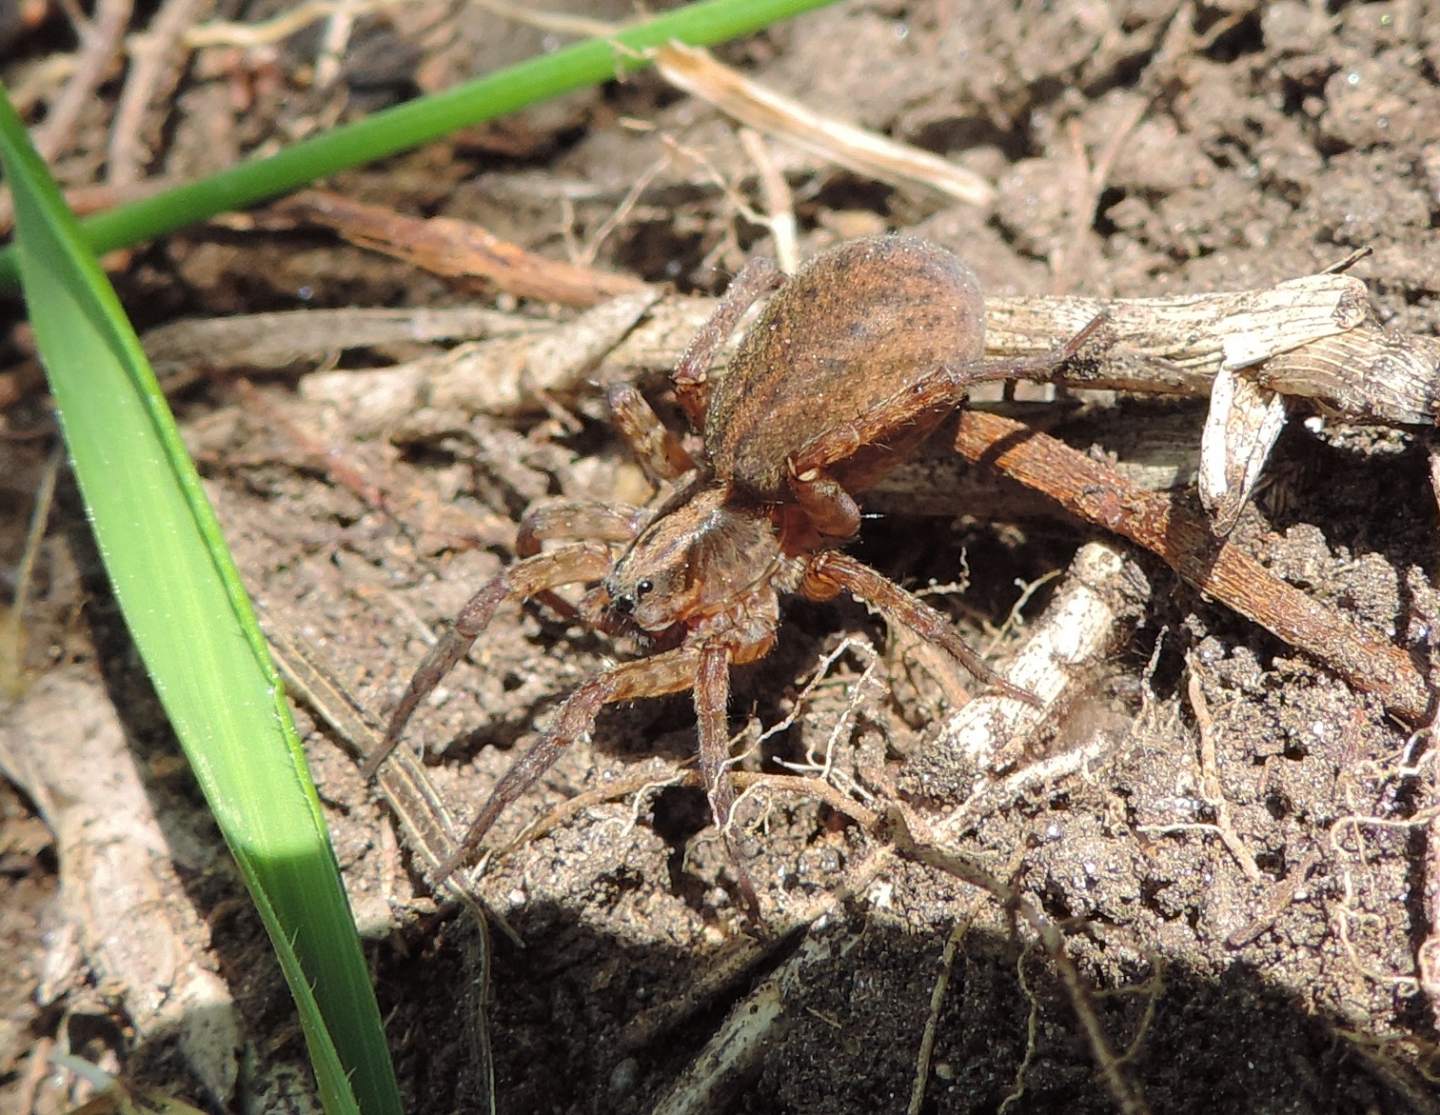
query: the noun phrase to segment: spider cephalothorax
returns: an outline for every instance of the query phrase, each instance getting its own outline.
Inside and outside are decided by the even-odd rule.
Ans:
[[[775,591],[769,586],[786,562],[770,516],[764,508],[735,506],[726,487],[697,486],[685,492],[682,501],[658,515],[625,550],[601,585],[611,612],[623,616],[643,632],[656,636],[679,623],[692,628],[727,612],[737,602],[758,592]]]
[[[1077,350],[1094,325],[1048,355],[983,362],[983,303],[978,282],[967,267],[944,249],[907,236],[851,241],[821,255],[787,281],[768,261],[754,260],[743,269],[672,375],[677,399],[704,440],[704,456],[695,461],[632,386],[618,385],[608,393],[615,421],[655,484],[680,487],[654,511],[572,500],[549,504],[527,514],[516,545],[521,559],[475,594],[412,678],[390,720],[384,744],[368,765],[373,770],[395,744],[416,706],[469,648],[504,599],[543,596],[564,584],[593,583],[579,614],[600,629],[643,635],[653,652],[592,677],[567,697],[546,734],[501,777],[446,873],[474,854],[499,813],[550,765],[563,747],[589,731],[604,704],[693,689],[701,769],[716,823],[725,832],[734,797],[727,771],[729,667],[762,658],[774,644],[779,623],[779,595],[792,591],[820,601],[845,591],[872,604],[889,620],[944,648],[985,683],[1033,704],[1036,698],[1001,679],[962,641],[942,614],[837,548],[856,533],[861,519],[855,497],[918,444],[977,381],[1050,374]],[[750,304],[776,290],[723,375],[712,385],[708,371],[718,349]],[[741,889],[752,912],[758,908],[753,888],[736,860]],[[568,544],[544,552],[544,541],[569,539]]]

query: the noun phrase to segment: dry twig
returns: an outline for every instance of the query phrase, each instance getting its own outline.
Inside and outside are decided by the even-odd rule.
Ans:
[[[143,166],[148,160],[144,125],[147,109],[169,97],[178,83],[189,49],[183,44],[183,35],[213,0],[166,0],[143,33],[133,35],[127,44],[131,63],[124,86],[118,99],[111,129],[107,160],[107,178],[110,185],[123,189],[135,185],[141,178]]]
[[[865,176],[898,185],[921,184],[969,205],[987,206],[994,201],[995,188],[977,174],[930,153],[814,111],[763,86],[714,59],[707,51],[673,42],[656,52],[657,69],[671,84],[714,105],[738,121],[765,134],[779,137],[814,155]]]
[[[94,17],[76,28],[81,40],[81,47],[75,69],[61,94],[50,106],[44,122],[35,129],[32,135],[34,146],[46,162],[52,162],[66,150],[81,112],[92,102],[96,91],[123,50],[123,36],[132,16],[133,0],[99,0]]]
[[[341,11],[357,16],[392,6],[397,0],[305,0],[267,20],[252,22],[212,21],[189,29],[185,35],[185,44],[192,49],[211,47],[237,47],[247,49],[266,46],[278,43]]]
[[[969,410],[960,417],[955,445],[961,454],[1048,495],[1079,517],[1132,540],[1160,557],[1190,584],[1324,664],[1359,689],[1374,694],[1391,713],[1416,724],[1430,716],[1434,696],[1405,651],[1363,631],[1311,597],[1285,583],[1236,545],[1216,540],[1203,517],[1180,506],[1165,495],[1143,491],[1119,477],[1114,470],[1048,436],[999,416]]]
[[[739,134],[740,143],[756,169],[760,190],[768,216],[767,221],[774,243],[775,257],[780,268],[787,274],[793,274],[800,265],[797,226],[791,190],[771,157],[764,139],[756,130],[742,127]]]
[[[1040,696],[1047,707],[1039,711],[998,696],[979,696],[954,713],[925,749],[914,756],[901,776],[906,790],[930,799],[963,802],[946,820],[957,833],[1039,779],[1055,779],[1084,759],[1084,748],[1057,757],[1048,764],[1029,765],[999,784],[990,775],[999,754],[1023,749],[1027,732],[1054,719],[1056,708],[1064,709],[1082,686],[1091,667],[1125,637],[1142,610],[1151,589],[1136,563],[1111,542],[1090,542],[1077,553],[1056,596],[1006,671],[1007,680]]]
[[[459,341],[546,331],[552,324],[482,306],[453,307],[349,308],[264,312],[203,319],[180,319],[147,331],[141,340],[156,373],[170,390],[193,381],[203,370],[232,368],[281,369],[305,360],[318,361],[345,350],[445,341]]]
[[[286,216],[331,228],[353,244],[379,251],[444,277],[483,280],[513,295],[574,306],[591,306],[612,297],[644,290],[646,284],[632,277],[548,259],[499,238],[471,222],[441,217],[424,219],[408,217],[382,207],[357,202],[337,194],[320,191],[306,191],[280,203],[275,208]]]
[[[1219,836],[1251,883],[1259,883],[1263,877],[1256,859],[1232,825],[1229,808],[1218,773],[1218,763],[1214,738],[1215,729],[1195,663],[1192,658],[1187,692],[1198,726],[1202,793],[1215,812],[1214,823],[1189,823],[1141,825],[1137,831],[1156,835],[1184,831],[1212,832]]]
[[[23,789],[54,834],[62,884],[55,913],[56,923],[73,927],[97,984],[113,991],[138,1044],[175,1036],[183,1057],[218,1105],[227,1107],[241,1072],[238,1053],[245,1044],[239,1010],[209,951],[210,927],[187,895],[180,875],[196,876],[214,867],[209,860],[223,854],[218,845],[195,844],[188,857],[167,838],[154,787],[146,784],[122,720],[98,678],[58,669],[41,676],[16,706],[6,710],[7,729],[0,733],[0,773]],[[184,830],[193,818],[171,816],[168,831]]]

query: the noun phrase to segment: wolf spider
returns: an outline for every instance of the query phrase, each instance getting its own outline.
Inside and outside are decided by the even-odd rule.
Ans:
[[[569,584],[593,584],[578,608],[581,617],[600,631],[641,636],[653,653],[612,667],[583,683],[564,700],[547,732],[498,781],[442,875],[469,861],[500,814],[552,764],[565,746],[590,732],[604,704],[692,690],[698,725],[699,765],[714,820],[729,845],[728,824],[735,796],[727,770],[729,669],[767,655],[776,640],[781,593],[796,593],[820,602],[845,591],[875,607],[887,620],[946,650],[986,685],[1033,705],[1039,700],[1002,679],[968,647],[940,612],[838,548],[859,531],[860,513],[854,497],[921,442],[977,381],[1047,376],[1077,352],[1099,320],[1046,355],[983,361],[984,303],[974,274],[950,253],[916,238],[893,236],[852,241],[822,254],[788,280],[768,260],[754,259],[742,269],[671,375],[677,401],[703,439],[704,456],[696,460],[631,385],[616,385],[607,394],[616,424],[653,484],[677,487],[656,510],[581,501],[554,502],[527,513],[518,531],[517,561],[477,592],[414,673],[367,768],[372,773],[396,744],[415,708],[469,649],[504,600],[540,598],[575,612],[550,590]],[[723,376],[709,382],[711,361],[750,304],[776,290]],[[741,892],[752,914],[758,909],[754,888],[732,846]],[[542,542],[569,542],[544,552]]]

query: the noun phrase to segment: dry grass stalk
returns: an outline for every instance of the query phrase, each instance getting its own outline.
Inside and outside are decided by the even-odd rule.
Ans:
[[[975,173],[928,152],[819,113],[752,80],[720,62],[703,49],[672,43],[656,52],[656,68],[671,84],[717,107],[736,120],[760,132],[784,140],[824,160],[869,177],[895,185],[921,185],[968,204],[988,207],[996,197],[994,187]]]

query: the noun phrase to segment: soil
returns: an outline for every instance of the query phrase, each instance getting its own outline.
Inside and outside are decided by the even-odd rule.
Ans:
[[[409,1111],[482,1111],[485,1088],[475,1020],[487,1010],[499,1111],[899,1111],[948,1112],[1110,1111],[1116,1104],[1059,967],[1011,907],[929,865],[898,857],[856,888],[851,885],[886,842],[805,796],[755,798],[742,844],[769,917],[822,911],[794,932],[756,945],[700,791],[672,781],[694,752],[693,713],[677,697],[611,710],[499,822],[506,837],[579,793],[652,772],[657,788],[582,809],[496,863],[479,888],[524,943],[495,935],[488,998],[477,968],[475,927],[452,905],[437,906],[343,743],[302,704],[296,710],[372,965]],[[772,141],[769,152],[792,186],[803,255],[860,232],[907,228],[962,253],[991,292],[1138,296],[1264,286],[1372,249],[1355,267],[1387,326],[1433,336],[1440,319],[1440,9],[1425,3],[981,3],[970,0],[849,0],[718,51],[749,76],[806,104],[944,155],[998,185],[993,210],[951,203],[921,188],[883,185]],[[1437,1112],[1437,1013],[1417,988],[1416,951],[1426,935],[1426,818],[1438,801],[1429,743],[1324,669],[1139,556],[1152,587],[1143,617],[1025,763],[1096,744],[1084,769],[1001,800],[956,843],[1065,930],[1065,948],[1128,1085],[1154,1112]],[[244,574],[272,627],[307,639],[361,708],[384,710],[443,623],[512,557],[514,520],[546,495],[629,498],[637,479],[593,392],[397,435],[305,394],[319,361],[274,374],[199,376],[171,397]],[[65,1047],[210,1110],[312,1110],[288,994],[216,836],[207,826],[107,591],[76,492],[63,474],[24,615],[28,693],[6,714],[16,735],[61,748],[92,719],[117,722],[171,854],[163,900],[194,912],[184,938],[233,999],[244,1047],[230,1074],[211,1072],[137,1004],[148,989],[116,986],[75,907],[34,786],[0,783],[0,1108],[65,1111],[76,1095],[40,1058]],[[596,237],[595,265],[693,293],[716,293],[748,255],[774,246],[734,199],[760,204],[753,165],[729,120],[649,73],[557,101],[337,179],[331,189],[408,214],[458,217],[556,260]],[[196,176],[324,125],[528,56],[559,40],[474,7],[420,1],[359,18],[334,82],[316,83],[321,24],[262,47],[200,49],[147,120],[149,175]],[[1292,422],[1234,537],[1278,575],[1429,665],[1440,613],[1425,435]],[[731,727],[751,741],[793,715],[744,765],[768,771],[819,754],[872,804],[905,780],[947,715],[943,688],[859,605],[792,602],[776,653],[736,674]],[[265,217],[214,222],[111,261],[119,293],[143,330],[179,319],[308,307],[464,305],[478,293],[312,230]],[[466,817],[577,683],[632,650],[536,608],[501,610],[475,654],[426,702],[409,732],[444,799]],[[1009,614],[1025,586],[1064,568],[1095,531],[1055,513],[1010,523],[1001,501],[960,517],[890,512],[866,523],[856,554],[911,587],[966,580],[965,591],[933,594],[973,644],[1019,645]],[[10,576],[53,440],[25,329],[10,306],[0,547]],[[59,94],[74,36],[45,6],[19,30],[0,13],[4,80],[38,121]],[[67,187],[104,182],[118,74],[82,110],[54,161]],[[730,1072],[697,1084],[706,1050],[738,1006],[761,1036]],[[381,367],[421,351],[414,344],[346,353],[339,367]],[[224,0],[214,13],[255,21],[285,5]],[[55,698],[56,677],[97,706],[83,717]],[[1034,621],[1060,588],[1051,581],[1023,605]],[[1258,871],[1217,835],[1221,812]],[[1204,782],[1202,741],[1213,748],[1218,800]],[[133,31],[169,5],[137,4]],[[910,797],[922,817],[956,803]],[[521,312],[550,319],[570,312],[528,303]],[[624,17],[620,0],[585,14]]]

